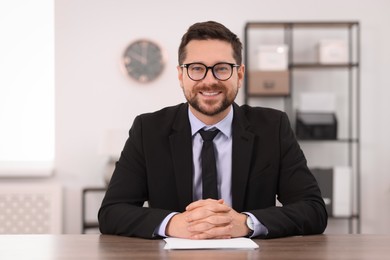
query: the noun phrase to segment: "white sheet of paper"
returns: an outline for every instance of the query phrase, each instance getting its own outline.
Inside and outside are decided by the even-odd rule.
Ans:
[[[248,238],[243,238],[221,239],[217,239],[195,240],[190,239],[172,238],[165,238],[166,245],[165,245],[164,249],[255,249],[259,247],[255,242]]]

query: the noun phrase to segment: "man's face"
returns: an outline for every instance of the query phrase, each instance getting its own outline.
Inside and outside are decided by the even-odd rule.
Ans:
[[[222,81],[215,78],[211,70],[209,69],[205,78],[199,81],[195,81],[189,78],[187,72],[187,68],[178,67],[178,77],[185,96],[193,112],[199,116],[216,117],[223,117],[229,112],[230,106],[234,101],[239,89],[242,84],[244,73],[244,64],[237,69],[234,66],[232,75],[228,80]],[[201,63],[207,66],[212,66],[221,62],[232,63],[236,63],[233,57],[233,50],[230,43],[218,40],[194,40],[189,42],[186,48],[186,57],[183,64],[194,63]]]

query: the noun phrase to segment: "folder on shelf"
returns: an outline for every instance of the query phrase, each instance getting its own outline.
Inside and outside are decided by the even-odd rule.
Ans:
[[[347,217],[352,216],[352,171],[351,167],[345,166],[336,166],[332,168],[312,168],[311,171],[315,177],[321,190],[322,196],[325,202],[326,208],[329,216],[336,217]]]

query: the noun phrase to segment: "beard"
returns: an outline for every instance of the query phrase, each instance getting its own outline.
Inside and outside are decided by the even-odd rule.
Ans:
[[[226,92],[224,87],[216,84],[209,87],[202,87],[196,88],[192,91],[191,95],[187,95],[183,89],[184,94],[186,99],[191,106],[197,111],[205,115],[209,116],[213,116],[218,114],[224,111],[232,105],[238,93],[238,88],[231,92]],[[211,91],[209,90],[221,91],[224,96],[223,101],[201,101],[198,95],[201,95],[197,92],[202,91]]]

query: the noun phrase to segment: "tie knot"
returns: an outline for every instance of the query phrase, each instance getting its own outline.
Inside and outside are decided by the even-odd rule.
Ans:
[[[215,137],[220,131],[218,129],[212,130],[207,130],[207,131],[202,129],[200,130],[199,131],[200,135],[201,135],[203,140],[206,141],[212,141]]]

